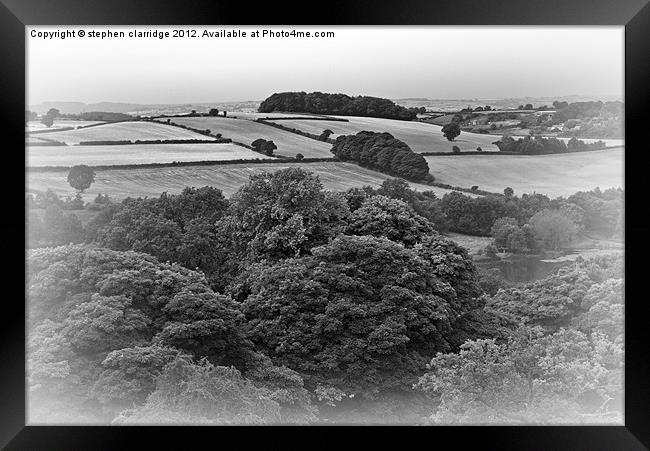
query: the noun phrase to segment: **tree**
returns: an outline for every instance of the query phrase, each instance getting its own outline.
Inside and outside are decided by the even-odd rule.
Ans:
[[[258,424],[277,423],[281,421],[280,408],[279,404],[271,398],[269,391],[256,386],[253,382],[243,377],[240,371],[233,367],[217,366],[202,358],[195,363],[189,356],[179,356],[165,366],[156,380],[156,387],[147,398],[144,405],[125,411],[114,422],[118,424],[200,424],[217,425]]]
[[[531,110],[533,109],[533,105],[529,103],[524,106],[525,111],[526,110]]]
[[[67,177],[67,180],[70,186],[78,190],[82,193],[91,186],[91,185],[95,180],[95,174],[94,170],[90,167],[86,165],[76,165],[71,168]]]
[[[328,137],[333,134],[333,131],[328,129],[327,129],[323,131],[319,137],[319,140],[323,141],[327,141]]]
[[[300,161],[304,159],[304,155],[300,153],[297,153],[295,157],[296,160]]]
[[[612,406],[612,413],[606,406],[607,400],[622,395],[622,348],[597,335],[590,337],[576,330],[564,329],[547,336],[538,328],[520,328],[504,343],[497,343],[494,339],[470,340],[463,344],[459,353],[438,354],[429,364],[427,373],[419,379],[416,387],[440,399],[440,403],[429,420],[434,423],[506,424],[540,424],[608,422],[621,421],[621,406]],[[593,396],[597,402],[584,402]],[[608,351],[614,354],[614,358],[605,355]]]
[[[453,141],[456,137],[460,135],[461,131],[459,126],[458,123],[452,122],[443,126],[441,130],[443,134],[449,141]]]
[[[546,249],[557,250],[571,242],[574,238],[577,232],[577,228],[574,222],[564,214],[558,210],[544,210],[537,213],[531,218],[529,222],[538,238]]]
[[[284,260],[271,265],[260,264],[250,272],[251,293],[241,306],[248,322],[248,335],[255,344],[278,364],[286,365],[302,374],[307,387],[313,389],[319,384],[365,398],[373,398],[383,392],[408,391],[427,361],[436,351],[450,348],[445,338],[451,331],[451,322],[465,310],[467,299],[457,293],[452,286],[436,274],[437,270],[415,251],[383,238],[364,236],[339,236],[325,245],[312,249],[312,256]],[[431,255],[435,262],[436,247],[432,247],[423,255]],[[440,274],[446,274],[449,269],[441,263]],[[449,256],[450,263],[460,258]]]
[[[506,187],[504,190],[504,194],[507,198],[511,198],[514,194],[514,190],[510,187]]]
[[[219,110],[216,108],[210,108],[209,112],[209,116],[218,116],[219,114]]]
[[[41,122],[48,127],[52,127],[55,118],[59,115],[59,110],[55,108],[52,108],[42,117]]]
[[[417,214],[403,201],[379,195],[367,198],[360,207],[351,214],[345,233],[352,235],[362,235],[388,238],[392,241],[398,242],[407,247],[411,247],[428,236],[437,234],[429,221]]]
[[[499,249],[508,249],[508,240],[511,234],[519,230],[519,226],[516,219],[508,217],[503,217],[496,220],[490,231],[491,236],[494,238],[494,244]]]
[[[243,336],[243,318],[232,298],[211,291],[203,274],[185,269],[179,265],[160,263],[153,257],[146,254],[72,245],[34,250],[28,254],[28,284],[30,332],[41,330],[40,340],[32,346],[35,360],[29,365],[38,365],[42,372],[29,372],[33,376],[31,394],[39,394],[41,402],[51,396],[81,417],[87,407],[94,416],[110,420],[124,402],[131,402],[131,395],[142,400],[152,388],[151,379],[172,353],[169,347],[197,357],[205,356],[214,364],[246,369],[251,361],[252,346]],[[56,380],[66,388],[54,392]],[[121,385],[114,383],[117,378],[122,379]],[[123,373],[130,375],[123,380]]]
[[[451,147],[453,148],[452,149],[454,153],[460,153],[461,151],[459,147],[455,145]]]

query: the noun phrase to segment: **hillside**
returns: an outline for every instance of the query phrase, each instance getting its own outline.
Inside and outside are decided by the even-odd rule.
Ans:
[[[283,126],[297,129],[308,133],[319,134],[328,129],[334,132],[329,138],[335,138],[339,136],[355,134],[361,131],[387,132],[408,144],[414,152],[452,152],[452,146],[456,145],[463,151],[474,151],[479,146],[485,151],[498,151],[497,145],[492,144],[499,137],[464,132],[452,142],[448,141],[443,135],[440,126],[416,121],[406,121],[378,118],[342,116],[335,117],[348,119],[348,122],[320,120],[284,120],[275,122]]]
[[[115,145],[67,146],[30,146],[27,155],[27,167],[56,166],[72,166],[80,164],[92,165],[115,165],[182,162],[191,161],[217,161],[243,159],[251,160],[262,159],[274,159],[237,145],[227,143],[203,144],[149,144]]]
[[[227,138],[249,145],[256,139],[261,138],[273,141],[277,147],[275,154],[293,157],[298,153],[302,153],[304,157],[329,158],[333,157],[330,151],[332,145],[325,142],[321,142],[289,132],[256,122],[244,119],[238,119],[219,117],[175,117],[170,120],[175,123],[198,129],[210,129],[213,134],[221,133],[223,138]]]
[[[429,156],[425,157],[437,182],[458,186],[467,186],[478,185],[480,189],[501,193],[505,187],[512,187],[517,194],[537,192],[553,197],[570,195],[582,190],[590,190],[596,188],[623,187],[624,161],[624,151],[620,149],[607,150],[557,155],[515,156],[506,155],[496,156],[477,155],[455,156]]]
[[[143,196],[158,196],[164,191],[171,193],[178,193],[187,186],[201,187],[208,185],[222,190],[228,197],[248,181],[251,174],[267,171],[273,172],[290,167],[299,167],[314,172],[320,179],[326,189],[337,191],[344,191],[353,187],[371,186],[376,187],[391,177],[350,163],[336,163],[266,164],[238,164],[218,166],[195,166],[172,168],[122,169],[112,170],[96,170],[96,181],[86,192],[85,197],[90,200],[100,193],[106,194],[115,199]],[[69,185],[66,179],[68,171],[36,172],[32,171],[27,174],[28,190],[46,191],[49,187],[62,196],[74,195],[75,191]],[[441,196],[451,191],[445,189],[410,183],[412,187],[419,191],[432,191]]]
[[[47,138],[63,142],[69,145],[77,144],[82,141],[113,141],[128,140],[132,141],[139,140],[206,140],[215,139],[189,130],[158,123],[141,121],[134,121],[132,122],[120,122],[73,130],[60,131],[47,133]]]

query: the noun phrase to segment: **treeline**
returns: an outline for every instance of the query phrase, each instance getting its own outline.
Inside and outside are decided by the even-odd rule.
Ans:
[[[139,118],[139,117],[123,113],[115,112],[83,112],[78,114],[59,114],[59,117],[72,120],[89,121],[115,122],[116,121],[126,121],[135,120]]]
[[[275,93],[260,103],[258,111],[262,113],[268,113],[276,111],[285,112],[302,112],[327,115],[362,116],[406,120],[412,120],[416,118],[419,109],[410,109],[397,105],[389,99],[365,96],[354,97],[343,94],[332,94],[317,92],[308,93],[304,92],[284,92],[282,93]]]
[[[441,200],[441,209],[445,214],[449,230],[461,233],[482,236],[490,236],[495,221],[501,218],[513,218],[519,226],[526,224],[536,214],[545,210],[561,210],[580,231],[593,232],[607,237],[622,231],[623,202],[623,190],[619,188],[602,191],[597,188],[591,191],[579,192],[566,198],[562,197],[552,199],[542,194],[522,194],[520,198],[508,191],[509,195],[488,195],[474,198],[455,192],[444,195]]]
[[[331,151],[340,161],[354,161],[361,166],[366,167],[409,180],[418,181],[433,180],[433,176],[429,172],[428,164],[423,156],[412,151],[407,144],[386,132],[382,133],[367,131],[363,131],[353,135],[346,135],[337,137]]]
[[[603,149],[607,146],[603,140],[588,144],[575,138],[570,139],[568,144],[557,138],[546,138],[539,136],[532,137],[528,136],[514,140],[511,136],[503,136],[500,140],[495,142],[500,151],[515,154],[535,155],[597,150]]]

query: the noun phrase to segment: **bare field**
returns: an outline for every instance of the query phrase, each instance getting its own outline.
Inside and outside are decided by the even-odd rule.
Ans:
[[[274,159],[240,146],[228,143],[204,143],[200,144],[152,144],[77,146],[30,146],[26,148],[28,167],[57,166],[71,166],[79,164],[94,165],[109,165],[181,162],[190,161],[217,161],[243,159]]]
[[[135,121],[133,122],[127,122],[111,123],[99,126],[81,129],[47,133],[47,138],[63,142],[72,145],[77,144],[82,141],[104,141],[109,140],[113,141],[128,140],[167,140],[171,139],[186,140],[196,139],[207,140],[215,139],[204,135],[177,127],[153,122],[141,121]]]
[[[292,157],[301,152],[304,157],[329,158],[334,156],[330,151],[332,145],[328,143],[319,141],[249,120],[218,117],[193,117],[191,118],[173,118],[172,122],[200,129],[210,129],[212,133],[221,133],[223,138],[228,138],[249,145],[256,139],[261,138],[273,141],[277,147],[276,153],[287,156]]]
[[[96,170],[96,182],[85,192],[84,199],[91,200],[99,193],[107,194],[114,199],[121,199],[127,197],[159,196],[163,192],[178,193],[187,186],[213,186],[223,191],[228,197],[249,180],[250,175],[264,171],[272,172],[290,167],[298,167],[316,173],[327,190],[344,191],[350,188],[368,185],[376,187],[391,177],[350,163],[335,162],[337,163],[269,164],[235,164],[219,166],[197,166],[166,168],[123,169],[113,170]],[[75,191],[67,183],[67,171],[38,172],[28,171],[26,175],[28,183],[28,190],[44,191],[50,189],[61,195],[74,195]],[[441,196],[451,191],[445,189],[412,183],[411,186],[418,191],[432,191]]]
[[[287,127],[295,128],[308,133],[320,134],[326,129],[330,129],[335,133],[329,137],[335,138],[341,135],[355,134],[361,131],[387,132],[409,145],[414,152],[452,152],[452,146],[456,145],[463,151],[474,151],[479,146],[485,151],[499,151],[498,147],[492,143],[499,138],[492,136],[463,132],[452,142],[447,140],[443,135],[440,126],[423,122],[364,117],[340,116],[334,116],[350,120],[346,122],[319,120],[284,120],[276,122]]]
[[[425,157],[437,182],[458,186],[467,187],[478,185],[480,189],[501,193],[505,187],[512,187],[517,194],[537,192],[553,197],[571,195],[578,191],[590,190],[598,187],[602,189],[624,186],[624,149],[616,149],[557,155],[516,156],[505,155],[501,156],[476,155],[456,156],[429,156]]]

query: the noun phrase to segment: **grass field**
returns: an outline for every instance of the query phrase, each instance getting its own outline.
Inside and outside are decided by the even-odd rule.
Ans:
[[[72,127],[77,127],[98,124],[104,121],[88,121],[59,119],[55,119],[52,126],[48,127],[43,124],[39,121],[31,121],[27,122],[26,127],[26,131],[33,131],[49,129],[54,129]]]
[[[66,143],[70,145],[77,144],[81,141],[97,141],[110,140],[114,141],[125,140],[158,140],[175,139],[184,140],[197,139],[206,140],[215,139],[189,130],[158,123],[141,121],[135,121],[133,122],[127,122],[111,123],[99,126],[81,129],[47,133],[47,138],[52,139]]]
[[[448,141],[443,135],[440,126],[416,121],[402,121],[389,119],[361,117],[335,116],[349,120],[349,122],[344,122],[321,120],[288,120],[278,121],[278,123],[287,127],[295,128],[309,133],[320,134],[326,129],[331,129],[334,133],[330,138],[336,138],[337,136],[355,134],[363,130],[379,132],[387,132],[408,144],[414,152],[452,152],[452,146],[456,145],[462,150],[475,150],[479,146],[485,151],[498,151],[497,147],[491,143],[497,140],[494,136],[483,135],[464,132],[452,142]]]
[[[250,120],[213,117],[195,117],[193,118],[173,118],[172,122],[200,129],[209,129],[214,133],[221,133],[223,137],[249,145],[256,139],[261,138],[272,141],[277,145],[276,153],[292,157],[301,152],[304,157],[334,157],[330,150],[332,145],[328,143],[317,141],[313,139],[275,128],[271,126],[258,123]]]
[[[233,111],[227,113],[227,117],[233,118],[255,120],[259,118],[269,118],[288,117],[292,116],[301,117],[322,117],[319,115],[307,113],[283,112],[260,113],[258,112],[237,112]]]
[[[96,170],[96,182],[86,191],[84,198],[90,202],[100,192],[116,199],[143,196],[159,196],[162,192],[177,193],[187,186],[213,186],[220,189],[229,196],[249,180],[250,175],[264,171],[272,172],[289,167],[299,167],[314,172],[320,179],[326,189],[342,191],[352,187],[361,187],[365,185],[376,187],[390,177],[386,175],[366,169],[350,163],[338,163],[270,164],[237,164],[218,166],[198,166],[167,168],[154,168],[111,170]],[[74,195],[75,191],[67,183],[67,171],[38,172],[28,171],[26,175],[28,183],[28,190],[46,191],[48,187],[60,195]],[[416,184],[410,184],[414,189],[434,191],[437,195],[443,195],[450,190]]]
[[[619,149],[557,155],[521,156],[486,156],[478,155],[456,156],[429,156],[425,157],[437,182],[458,186],[467,187],[478,185],[480,189],[501,193],[505,187],[512,187],[517,194],[537,192],[553,197],[570,195],[578,191],[590,190],[596,188],[623,187],[624,167],[624,149]]]
[[[28,146],[27,151],[28,167],[53,166],[71,166],[79,164],[94,165],[108,165],[180,162],[187,161],[217,161],[241,159],[274,159],[240,146],[228,143],[204,143],[200,144],[152,144],[77,146]]]

